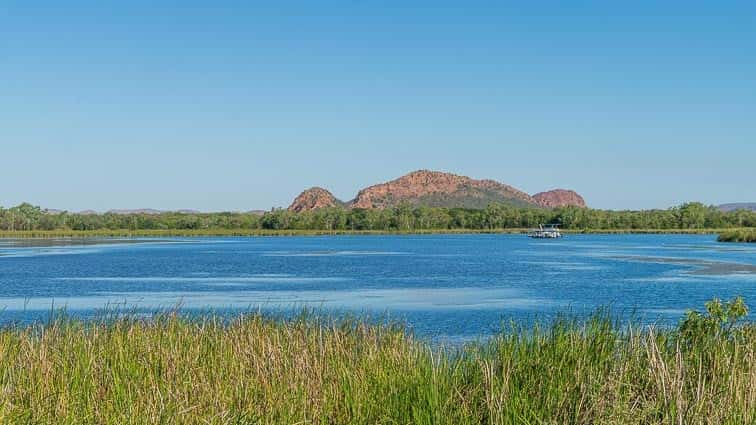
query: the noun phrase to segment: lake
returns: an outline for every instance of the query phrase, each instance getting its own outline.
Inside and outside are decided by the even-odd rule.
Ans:
[[[701,308],[706,300],[741,295],[756,308],[756,245],[720,244],[710,235],[569,235],[559,240],[533,240],[521,235],[393,235],[381,236],[284,237],[168,239],[0,240],[0,322],[7,324],[45,320],[53,309],[63,307],[72,315],[95,318],[105,307],[148,313],[177,306],[190,313],[211,311],[226,314],[256,310],[286,315],[306,307],[335,314],[354,313],[405,321],[416,334],[436,340],[462,341],[490,335],[509,319],[529,323],[567,310],[580,315],[605,305],[624,318],[632,315],[645,322],[676,323],[689,308]]]

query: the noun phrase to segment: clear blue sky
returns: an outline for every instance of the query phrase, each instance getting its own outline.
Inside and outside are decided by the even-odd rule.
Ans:
[[[756,201],[756,7],[753,2],[634,2],[388,2],[241,2],[152,2],[4,1],[0,6],[0,205],[8,206],[27,201],[47,207],[73,210],[148,207],[165,209],[244,210],[284,206],[305,187],[320,185],[349,200],[359,188],[424,167],[502,181],[532,193],[559,186],[579,190],[592,206],[604,208],[665,208],[691,199],[709,203]]]

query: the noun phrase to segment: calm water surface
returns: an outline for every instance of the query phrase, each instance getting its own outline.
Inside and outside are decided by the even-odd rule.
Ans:
[[[69,313],[91,318],[104,308],[118,306],[149,312],[178,305],[189,312],[214,310],[230,314],[257,309],[285,314],[306,306],[325,311],[364,313],[407,321],[417,334],[437,339],[462,340],[485,336],[499,328],[504,319],[530,321],[567,310],[580,314],[608,304],[619,314],[633,312],[646,321],[676,322],[688,308],[699,308],[707,299],[742,295],[756,308],[756,246],[741,244],[718,244],[714,236],[670,235],[570,235],[560,241],[532,240],[520,235],[433,235],[425,236],[347,236],[323,237],[235,238],[58,241],[41,243],[0,239],[0,323],[45,320],[52,308],[65,307]]]

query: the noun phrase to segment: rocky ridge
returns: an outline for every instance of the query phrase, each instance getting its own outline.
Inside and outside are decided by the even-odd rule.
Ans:
[[[493,203],[525,207],[533,207],[552,208],[570,205],[585,207],[585,202],[581,196],[573,191],[557,189],[532,196],[511,186],[489,179],[480,180],[450,173],[427,170],[418,170],[393,180],[370,186],[359,191],[356,197],[348,202],[342,202],[327,190],[320,187],[313,187],[302,192],[287,209],[294,212],[307,211],[326,207],[343,206],[348,208],[375,209],[389,208],[404,203],[416,206],[481,209]]]
[[[288,209],[291,211],[296,212],[306,211],[323,208],[337,206],[343,204],[343,203],[334,197],[332,193],[327,190],[320,187],[313,187],[304,191],[296,197]]]
[[[492,201],[499,200],[506,203],[535,204],[534,200],[527,194],[508,185],[491,180],[478,180],[449,173],[425,170],[419,170],[408,174],[392,181],[371,186],[360,191],[355,199],[350,203],[353,208],[382,208],[391,207],[403,202],[418,205],[453,207],[484,208]]]
[[[533,198],[541,208],[554,208],[570,206],[586,207],[585,200],[576,191],[561,189],[556,189],[544,192],[533,195]]]

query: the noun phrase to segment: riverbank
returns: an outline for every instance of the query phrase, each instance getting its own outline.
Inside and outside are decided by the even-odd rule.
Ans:
[[[79,238],[102,237],[243,237],[266,236],[315,236],[338,235],[386,235],[467,234],[519,234],[526,233],[529,229],[521,228],[489,229],[433,229],[393,230],[278,230],[236,228],[238,229],[213,228],[209,229],[143,229],[63,230],[2,231],[0,231],[0,238]],[[733,231],[733,229],[713,229],[571,229],[563,230],[563,234],[720,234]],[[749,229],[735,229],[743,232]]]
[[[756,229],[739,229],[723,231],[719,236],[718,239],[719,242],[737,242],[756,243]]]
[[[528,332],[514,327],[485,342],[454,350],[439,349],[410,336],[402,326],[308,317],[282,322],[252,314],[228,322],[212,317],[190,320],[169,313],[148,319],[127,317],[113,321],[87,322],[64,318],[36,327],[13,327],[0,329],[0,423],[308,423],[355,424],[392,423],[445,424],[596,423],[721,423],[744,424],[756,421],[756,327],[752,324],[731,328],[700,315],[679,329],[622,328],[600,313],[584,323],[566,318]]]

